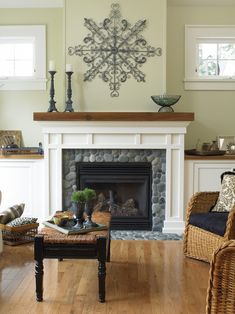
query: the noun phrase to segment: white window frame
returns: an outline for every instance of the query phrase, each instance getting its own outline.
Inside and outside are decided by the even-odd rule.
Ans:
[[[185,90],[235,90],[235,77],[205,77],[197,75],[195,70],[197,67],[198,55],[197,57],[198,45],[201,42],[212,42],[213,39],[217,42],[235,41],[235,25],[185,25],[185,73],[184,84]]]
[[[60,8],[64,7],[64,1],[66,0],[0,0],[0,8]]]
[[[0,91],[3,90],[46,90],[46,81],[47,83],[46,74],[46,25],[11,25],[9,26],[5,25],[0,27],[0,38],[6,38],[4,39],[12,38],[16,38],[29,37],[34,38],[35,42],[35,72],[33,77],[0,77]]]

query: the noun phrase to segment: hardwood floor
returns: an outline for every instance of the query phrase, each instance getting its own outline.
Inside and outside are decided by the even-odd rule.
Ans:
[[[184,259],[182,251],[182,241],[129,241],[113,240],[111,250],[111,262],[107,264],[106,287],[106,303],[98,303],[97,270],[97,260],[65,260],[61,262],[54,260],[44,260],[44,301],[40,303],[35,301],[35,286],[33,252],[33,245],[31,244],[14,247],[4,246],[4,251],[0,257],[0,314],[29,314],[34,313],[49,314],[80,314],[122,313],[130,314],[134,313],[179,314],[198,314],[205,313],[207,284],[208,278],[209,264],[190,259]]]

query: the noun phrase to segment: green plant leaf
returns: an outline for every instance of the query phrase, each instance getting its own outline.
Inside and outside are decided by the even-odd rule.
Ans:
[[[71,201],[74,202],[85,202],[86,200],[84,191],[78,190],[80,191],[74,191],[71,196]]]
[[[96,195],[96,194],[95,190],[89,188],[85,188],[83,191],[85,196],[85,200],[88,201],[93,200],[91,199],[95,199]]]

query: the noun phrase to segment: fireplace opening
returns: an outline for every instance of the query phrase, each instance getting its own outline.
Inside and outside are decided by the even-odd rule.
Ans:
[[[96,191],[97,197],[93,210],[110,211],[112,215],[111,230],[152,230],[152,203],[151,205],[152,165],[148,162],[126,162],[128,163],[120,162],[76,162],[76,178],[78,189],[83,189],[86,187],[92,188]]]

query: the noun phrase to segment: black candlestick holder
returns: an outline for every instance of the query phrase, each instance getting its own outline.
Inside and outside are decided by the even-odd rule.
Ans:
[[[56,101],[54,101],[54,96],[55,92],[54,85],[54,76],[56,73],[56,71],[48,71],[48,72],[51,76],[51,80],[50,95],[50,99],[49,103],[50,105],[48,109],[48,112],[58,112],[58,111],[55,105],[56,103]]]
[[[71,100],[72,96],[71,79],[71,77],[73,73],[72,71],[70,71],[66,72],[66,73],[68,80],[67,94],[68,100],[66,102],[66,107],[64,111],[65,112],[74,112],[74,110],[72,106],[73,101]]]

